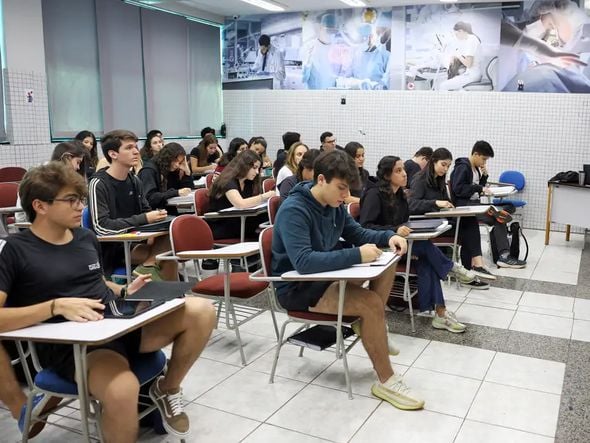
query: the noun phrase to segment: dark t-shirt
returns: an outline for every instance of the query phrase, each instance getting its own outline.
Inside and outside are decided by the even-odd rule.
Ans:
[[[209,210],[212,212],[216,212],[227,208],[232,207],[232,205],[225,195],[226,192],[233,189],[237,190],[244,199],[254,196],[254,182],[250,180],[244,180],[244,188],[245,189],[241,190],[237,179],[228,184],[227,188],[222,196],[219,198],[210,197],[210,205]]]
[[[411,159],[408,160],[404,162],[404,168],[407,174],[407,188],[411,187],[411,184],[416,174],[420,172],[421,170],[420,165],[415,162]]]
[[[190,156],[196,158],[198,162],[198,166],[200,167],[209,165],[213,163],[215,163],[216,160],[220,158],[220,153],[216,150],[213,154],[209,154],[208,153],[206,162],[204,164],[200,159],[200,153],[199,146],[193,148],[190,153]],[[204,146],[202,149],[206,149]]]
[[[110,176],[112,185],[115,190],[116,200],[115,198],[116,212],[116,218],[127,218],[139,213],[142,211],[137,207],[137,198],[135,188],[131,179],[129,176],[123,181],[115,179],[114,177]]]
[[[84,228],[72,229],[73,240],[66,245],[55,245],[38,238],[29,230],[10,236],[5,240],[0,240],[0,291],[8,293],[7,306],[14,307],[24,307],[63,297],[83,297],[106,301],[116,297],[104,282],[98,242],[94,233]]]

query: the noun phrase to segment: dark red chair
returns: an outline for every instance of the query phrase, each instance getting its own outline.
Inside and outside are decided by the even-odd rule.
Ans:
[[[264,193],[275,189],[276,184],[276,180],[273,178],[267,178],[263,180],[262,185],[262,192]]]
[[[205,181],[205,187],[206,189],[210,189],[212,185],[214,177],[215,174],[211,173],[207,175]]]
[[[4,167],[0,169],[0,182],[16,182],[16,183],[20,182],[27,171],[21,167]]]
[[[269,220],[270,225],[273,225],[281,202],[280,196],[275,195],[270,198],[267,202],[267,209]]]
[[[15,207],[17,202],[18,196],[18,183],[12,182],[0,182],[0,207],[2,208]],[[9,224],[14,223],[14,213],[1,213],[2,223],[7,232],[9,232],[7,228]]]
[[[358,221],[360,217],[360,204],[358,203],[349,203],[347,206],[347,210],[354,220]]]

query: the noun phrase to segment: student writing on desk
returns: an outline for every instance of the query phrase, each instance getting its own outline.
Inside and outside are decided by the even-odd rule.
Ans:
[[[347,268],[355,264],[372,262],[382,254],[379,247],[389,247],[404,255],[407,245],[406,240],[391,231],[375,231],[362,228],[347,212],[343,204],[346,197],[350,195],[349,187],[357,184],[359,180],[358,171],[352,158],[346,153],[336,150],[320,154],[314,164],[314,181],[297,184],[279,210],[274,227],[272,246],[272,275],[279,276],[294,269],[301,274],[306,274]],[[361,335],[363,344],[373,364],[379,380],[372,387],[373,394],[401,409],[421,409],[425,402],[405,385],[401,376],[395,375],[388,356],[400,353],[391,342],[387,333],[384,309],[395,274],[395,265],[391,267],[376,280],[371,281],[370,290],[355,284],[347,284],[343,315],[361,316],[361,326],[355,332]],[[334,314],[338,312],[339,289],[338,282],[276,282],[277,297],[284,309]],[[341,249],[339,237],[359,247]]]
[[[407,177],[402,160],[398,157],[392,156],[386,156],[380,160],[378,165],[377,178],[370,177],[361,200],[360,217],[360,222],[363,227],[378,230],[390,230],[403,237],[407,237],[411,233],[411,229],[405,225],[409,219],[409,206],[404,193],[404,188],[407,183]],[[418,292],[421,311],[435,310],[436,314],[432,322],[433,327],[439,329],[445,329],[451,332],[458,333],[465,331],[465,325],[459,322],[453,312],[447,310],[440,281],[450,274],[465,284],[471,283],[476,277],[473,271],[468,271],[460,263],[454,263],[449,259],[429,240],[414,241],[412,252],[419,259],[414,261],[418,275]]]
[[[66,320],[81,322],[100,321],[106,302],[139,290],[150,277],[142,276],[126,287],[106,281],[103,274],[97,239],[91,231],[79,227],[87,191],[84,179],[61,163],[53,162],[47,165],[34,168],[27,173],[20,185],[23,207],[32,222],[31,229],[10,237],[0,245],[0,332],[9,331],[34,325],[40,322]],[[183,411],[180,384],[206,344],[215,323],[215,312],[211,304],[204,299],[189,298],[183,307],[143,327],[103,345],[88,348],[87,362],[89,392],[102,403],[102,429],[106,441],[133,442],[137,440],[138,422],[137,408],[139,384],[129,365],[129,360],[140,353],[153,352],[173,343],[172,356],[165,376],[158,377],[150,388],[150,395],[160,410],[166,431],[183,437],[189,433],[189,419]],[[72,345],[40,343],[36,346],[42,367],[49,368],[70,381],[76,380]],[[49,401],[42,395],[35,403],[45,404]]]
[[[100,142],[105,157],[110,163],[109,168],[98,171],[89,183],[89,206],[93,230],[98,236],[121,234],[132,228],[164,220],[167,214],[165,210],[151,210],[144,194],[142,184],[138,177],[130,173],[130,169],[138,164],[140,159],[137,147],[137,137],[133,132],[125,130],[117,130],[106,133]],[[177,267],[174,261],[163,262],[161,268],[156,262],[155,256],[170,249],[169,239],[165,235],[145,244],[140,244],[133,249],[132,258],[133,263],[142,263],[135,270],[135,274],[150,274],[154,280],[158,279],[177,280]],[[123,245],[116,243],[102,245],[105,274],[110,275],[113,269],[123,264]]]

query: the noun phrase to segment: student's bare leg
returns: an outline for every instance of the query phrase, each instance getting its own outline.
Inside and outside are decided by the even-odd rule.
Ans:
[[[388,300],[395,276],[396,270],[397,265],[392,265],[387,271],[383,272],[379,278],[374,280],[370,280],[370,289],[378,295],[382,300],[384,307]]]
[[[26,397],[17,380],[9,357],[3,346],[0,343],[0,401],[6,405],[15,419],[19,419],[22,407],[26,402]]]
[[[102,420],[101,425],[104,437],[106,443],[129,443],[137,441],[138,431],[138,406],[139,382],[129,367],[128,361],[121,355],[111,350],[105,349],[99,349],[88,354],[87,358],[88,372],[88,384],[90,393],[99,400],[102,406]]]
[[[178,389],[182,381],[208,342],[211,333],[216,323],[216,312],[212,304],[209,300],[198,297],[187,297],[183,307],[145,326],[142,330],[140,352],[152,352],[173,343],[172,354],[165,377],[159,384],[159,388],[163,391],[173,391]]]
[[[393,369],[389,360],[387,340],[385,330],[385,315],[382,298],[375,292],[356,285],[347,285],[343,311],[343,315],[360,316],[362,324],[362,333],[361,340],[371,360],[380,382],[386,382],[393,374]],[[338,313],[339,284],[336,282],[330,285],[318,302],[315,307],[310,307],[309,311],[316,312],[334,314]]]
[[[472,257],[472,267],[483,267],[484,265],[483,258],[481,255],[479,256]]]

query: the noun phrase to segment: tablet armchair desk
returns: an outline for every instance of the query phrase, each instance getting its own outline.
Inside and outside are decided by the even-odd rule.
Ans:
[[[548,245],[549,241],[551,227],[551,223],[559,223],[566,224],[566,241],[570,241],[570,235],[571,225],[590,229],[590,186],[586,186],[577,184],[548,182],[548,191],[547,210],[545,234],[545,245]]]

